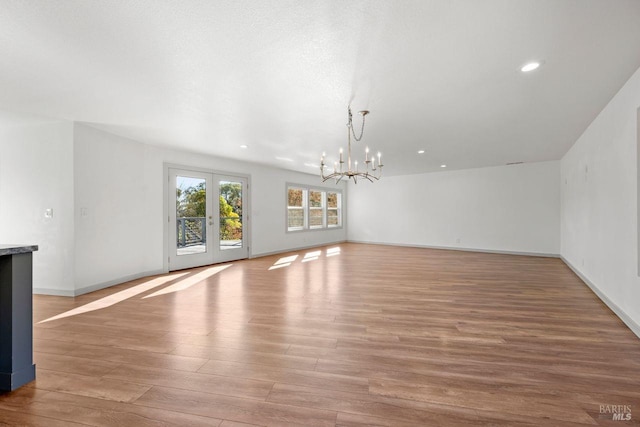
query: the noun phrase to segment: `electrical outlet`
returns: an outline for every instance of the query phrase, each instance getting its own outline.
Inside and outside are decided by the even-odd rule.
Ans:
[[[44,216],[46,219],[50,219],[53,218],[53,209],[51,208],[47,208],[46,210],[45,208]]]

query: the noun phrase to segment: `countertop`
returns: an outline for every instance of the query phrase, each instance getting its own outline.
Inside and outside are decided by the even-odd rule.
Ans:
[[[12,255],[33,252],[38,250],[38,245],[29,245],[7,244],[0,244],[0,256]]]

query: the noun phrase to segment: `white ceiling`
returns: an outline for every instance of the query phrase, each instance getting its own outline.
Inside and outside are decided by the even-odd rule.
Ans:
[[[363,142],[353,148],[360,158],[364,144],[382,152],[387,175],[440,170],[440,163],[456,169],[559,159],[640,64],[640,0],[432,0],[312,1],[290,0],[212,1],[126,0],[96,1],[74,0],[0,0],[0,108],[90,123],[105,130],[144,142],[275,165],[279,167],[313,173],[323,150],[331,163],[346,140],[345,128],[347,107],[370,110]],[[525,75],[518,69],[529,60],[545,60],[541,69]]]

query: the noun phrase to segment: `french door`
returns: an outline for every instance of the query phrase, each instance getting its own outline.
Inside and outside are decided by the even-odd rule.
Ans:
[[[168,236],[169,248],[169,271],[247,258],[249,254],[247,239],[247,212],[243,211],[247,203],[247,177],[235,176],[173,168],[169,168],[168,202],[169,206],[169,231]]]

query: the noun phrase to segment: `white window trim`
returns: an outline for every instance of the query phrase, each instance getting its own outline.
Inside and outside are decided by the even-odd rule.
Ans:
[[[306,230],[308,227],[308,216],[306,207],[308,203],[308,192],[304,186],[292,185],[287,185],[286,190],[286,226],[287,230],[293,232]],[[303,225],[300,227],[289,227],[289,217],[288,219],[290,209],[301,210],[303,213]],[[289,190],[291,189],[302,190],[302,206],[289,206],[288,203]]]
[[[287,233],[294,233],[304,231],[322,231],[339,229],[343,227],[343,194],[342,190],[334,188],[325,188],[316,186],[304,185],[293,183],[287,183],[285,187],[285,229]],[[303,191],[303,207],[288,207],[288,197],[290,189],[298,189]],[[303,209],[303,227],[289,227],[289,209]],[[322,206],[319,208],[313,208],[309,206],[309,195],[310,191],[322,192]],[[322,209],[322,226],[310,226],[310,213],[312,209]],[[338,194],[338,208],[329,208],[327,200],[328,193],[334,193]],[[328,210],[338,211],[338,225],[328,225]]]

